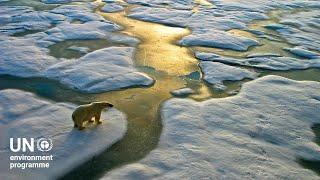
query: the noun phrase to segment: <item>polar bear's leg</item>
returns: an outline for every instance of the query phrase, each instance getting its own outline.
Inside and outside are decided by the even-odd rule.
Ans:
[[[99,124],[103,123],[102,122],[101,120],[100,122],[101,112],[99,112],[95,114],[95,121]]]
[[[84,126],[82,125],[78,127],[79,130],[83,130],[84,128]]]
[[[89,122],[94,122],[93,117],[90,117],[89,120]]]
[[[81,120],[77,125],[79,130],[80,130],[84,129],[83,122],[83,120]]]
[[[75,126],[78,127],[79,131],[80,130],[84,129],[83,123],[84,119],[83,117],[78,117],[75,121]]]

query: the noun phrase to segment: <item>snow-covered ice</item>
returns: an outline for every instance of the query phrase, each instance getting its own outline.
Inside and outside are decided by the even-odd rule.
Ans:
[[[302,168],[297,162],[298,158],[320,160],[319,147],[312,141],[314,137],[310,127],[313,123],[319,123],[320,84],[316,82],[298,82],[275,76],[267,76],[244,84],[241,92],[233,97],[196,102],[188,99],[171,99],[164,104],[162,111],[164,127],[158,147],[140,161],[109,172],[104,179],[144,179],[148,178],[169,179],[200,179],[210,177],[221,179],[318,179],[314,172]],[[124,2],[115,0],[102,0],[108,3],[101,8],[101,12],[114,12],[121,11],[130,4],[135,4],[126,15],[131,18],[191,29],[190,33],[177,41],[177,45],[210,47],[240,51],[247,51],[250,47],[262,45],[259,38],[282,42],[284,39],[295,47],[283,49],[301,58],[284,57],[276,53],[252,53],[242,58],[222,56],[213,53],[195,52],[204,75],[204,80],[218,88],[224,88],[223,81],[258,77],[256,73],[245,67],[275,70],[288,70],[314,68],[320,68],[319,8],[320,4],[319,0],[279,0],[275,1],[259,0],[208,0],[213,6],[204,6],[193,0],[128,0]],[[118,33],[123,27],[106,19],[100,14],[95,12],[100,3],[84,0],[40,0],[45,3],[51,4],[60,3],[55,9],[40,11],[24,6],[0,6],[0,75],[7,74],[22,77],[37,77],[53,79],[71,88],[90,93],[97,93],[131,87],[150,85],[155,81],[134,67],[133,58],[139,39]],[[123,114],[115,109],[104,113],[104,118],[111,118],[100,126],[89,128],[82,132],[73,130],[71,120],[65,118],[70,116],[75,105],[44,100],[30,93],[17,90],[1,90],[0,95],[0,118],[5,120],[0,122],[0,137],[8,139],[9,136],[52,136],[56,149],[52,150],[57,156],[50,171],[43,170],[35,172],[29,171],[27,179],[50,177],[55,178],[77,166],[108,147],[122,137],[126,128],[125,118]],[[68,48],[87,54],[80,58],[68,60],[55,58],[49,55],[49,46],[59,42],[71,40],[102,40],[132,47],[109,47],[88,53],[88,47],[72,46]],[[19,179],[19,171],[7,171],[8,142],[4,139],[1,143],[0,154],[0,179],[6,179],[12,174]],[[276,21],[264,26],[268,31],[248,29],[249,22],[270,19],[266,14],[272,10],[280,10],[284,12]],[[170,92],[176,96],[185,96],[195,92],[188,87]],[[246,37],[227,31],[237,29],[250,32],[258,38]],[[271,35],[269,31],[277,31],[281,38]]]
[[[112,3],[108,4],[105,4],[101,9],[102,13],[103,12],[111,13],[121,11],[125,8],[124,7],[116,3]]]
[[[95,21],[106,21],[103,17],[93,11],[92,7],[87,4],[79,4],[75,5],[66,5],[58,6],[58,7],[51,10],[50,11],[50,12],[58,14],[61,14],[69,18],[69,22],[70,21],[78,20],[82,22]]]
[[[31,93],[18,90],[8,89],[0,91],[0,115],[1,119],[0,124],[0,137],[1,141],[0,148],[0,179],[54,179],[60,176],[100,153],[122,138],[126,131],[126,116],[122,113],[114,108],[102,113],[103,124],[99,125],[92,125],[81,131],[73,128],[73,123],[71,117],[72,112],[76,106],[72,104],[60,103],[56,103],[46,100],[40,98]],[[34,152],[14,153],[9,150],[9,138],[23,138],[48,138],[52,139],[53,147],[50,152],[44,153],[38,151]],[[53,161],[50,161],[50,168],[46,169],[13,169],[9,170],[9,156],[14,155],[22,155],[53,155]]]
[[[43,31],[24,36],[24,38],[32,39],[36,40],[39,45],[48,47],[54,43],[69,40],[104,39],[105,39],[111,42],[127,44],[130,46],[135,46],[139,43],[138,39],[122,34],[111,33],[122,29],[122,27],[110,21],[105,20],[102,16],[91,11],[94,11],[86,5],[63,5],[49,11],[34,11],[31,7],[19,6],[5,6],[0,8],[0,25],[1,23],[0,32],[3,34],[12,35],[18,33],[22,33],[26,31]],[[72,22],[78,20],[83,23],[78,24]]]
[[[247,58],[262,57],[281,57],[281,55],[276,53],[252,53],[254,54],[250,54],[246,56]]]
[[[204,80],[211,84],[212,84],[218,89],[223,89],[227,88],[223,85],[223,81],[233,81],[242,80],[246,78],[252,79],[256,78],[258,74],[254,72],[241,68],[228,65],[222,63],[216,62],[203,61],[200,64],[201,69],[204,74]]]
[[[45,33],[44,39],[46,40],[60,42],[58,41],[68,40],[81,39],[79,40],[94,39],[105,39],[107,35],[114,31],[120,30],[119,26],[113,23],[109,22],[94,21],[90,21],[82,24],[77,24],[67,23],[69,22],[62,23],[55,27],[46,31]]]
[[[135,49],[130,47],[111,47],[109,48],[101,49],[90,53],[77,60],[69,60],[54,65],[50,67],[43,73],[45,77],[57,80],[66,85],[80,91],[95,93],[119,89],[134,86],[147,86],[153,84],[153,79],[144,74],[139,72],[133,65],[132,57],[133,58]]]
[[[259,44],[260,43],[255,40],[239,36],[237,36],[221,31],[215,31],[211,30],[210,34],[206,32],[202,34],[198,33],[197,35],[190,35],[186,37],[185,37],[180,41],[178,42],[182,45],[187,46],[199,46],[212,47],[226,49],[230,49],[240,51],[244,51],[248,50],[249,47],[259,45]]]
[[[73,2],[86,1],[84,0],[41,0],[41,2],[48,4],[63,4]]]
[[[316,58],[320,59],[320,54],[306,49],[298,47],[293,47],[295,48],[286,48],[284,49],[298,56],[305,58],[312,59],[316,59]]]
[[[137,71],[133,65],[133,54],[136,49],[129,47],[113,48],[92,52],[83,58],[70,60],[62,59],[58,59],[49,55],[49,46],[59,42],[71,40],[99,40],[103,39],[111,43],[115,43],[130,46],[136,46],[140,41],[133,37],[115,32],[123,29],[118,25],[105,19],[100,15],[96,13],[89,3],[80,3],[76,5],[61,5],[51,10],[45,11],[35,11],[33,8],[24,6],[1,6],[0,25],[1,23],[0,50],[1,54],[0,61],[0,75],[10,75],[22,77],[38,77],[54,79],[80,91],[91,92],[101,92],[135,86],[145,86],[153,84],[153,80],[144,74]],[[8,36],[28,30],[39,30],[42,32],[37,32],[18,37],[14,37]],[[86,47],[70,47],[86,54]],[[73,21],[81,21],[81,23],[73,23]]]
[[[273,24],[264,25],[265,28],[272,30],[279,30],[287,28],[283,25],[275,23],[271,23]]]
[[[45,30],[51,27],[55,24],[61,23],[62,22],[67,18],[62,15],[43,11],[36,11],[31,8],[32,7],[20,6],[1,6],[0,11],[0,31],[2,34],[6,34],[11,35],[16,33],[20,33],[29,30]]]
[[[47,49],[36,46],[35,42],[33,40],[7,37],[0,36],[1,40],[0,41],[0,74],[3,75],[3,74],[24,77],[33,77],[40,76],[41,72],[45,71],[48,67],[60,61],[55,58],[47,55]]]
[[[0,43],[0,51],[2,55],[0,58],[0,74],[5,75],[10,75],[22,77],[45,77],[51,79],[57,80],[66,85],[77,90],[87,92],[102,92],[134,86],[145,86],[153,84],[153,79],[144,74],[139,72],[133,65],[133,59],[135,48],[129,47],[112,47],[99,50],[89,53],[79,59],[67,60],[61,59],[57,59],[47,54],[47,49],[36,46],[34,40],[9,37],[5,37]]]
[[[302,46],[311,50],[315,50],[319,51],[319,33],[318,29],[319,19],[318,15],[319,13],[320,2],[316,0],[301,1],[299,0],[288,1],[282,0],[274,1],[258,0],[248,0],[244,3],[241,1],[222,1],[224,0],[209,1],[215,6],[210,8],[200,7],[199,11],[190,11],[198,5],[193,0],[181,1],[169,0],[164,3],[162,1],[138,0],[129,0],[128,3],[143,5],[130,10],[129,17],[141,20],[166,24],[172,26],[188,27],[192,31],[190,35],[185,37],[180,41],[183,45],[192,46],[207,46],[237,50],[245,50],[251,46],[258,45],[255,40],[246,38],[245,43],[239,43],[239,37],[227,33],[226,31],[233,29],[239,29],[254,32],[246,26],[254,20],[264,20],[269,19],[266,13],[275,10],[289,11],[282,16],[279,23],[268,24],[264,27],[277,31],[287,39],[290,43]],[[262,32],[254,31],[262,37],[277,40],[273,37],[261,34]],[[302,10],[296,12],[294,11],[299,8]]]
[[[288,57],[267,56],[267,57],[263,56],[250,58],[236,58],[220,56],[216,54],[212,53],[196,53],[196,57],[201,60],[206,61],[220,62],[225,64],[229,64],[245,66],[258,68],[272,70],[294,70],[301,69],[316,68],[320,68],[320,58],[308,60],[305,60]]]
[[[172,91],[171,90],[171,94],[178,97],[182,96],[186,96],[194,93],[196,92],[192,89],[190,88],[183,88],[179,89],[176,90]]]
[[[296,45],[301,46],[307,49],[320,52],[320,40],[319,31],[320,25],[319,27],[320,22],[319,17],[320,12],[319,7],[320,7],[320,3],[318,0],[312,9],[301,11],[294,13],[287,13],[280,17],[280,24],[285,28],[276,30],[289,42]]]
[[[90,50],[88,47],[72,46],[71,46],[66,49],[77,51],[84,54],[88,53]]]
[[[135,7],[137,8],[133,8],[128,16],[132,18],[134,18],[146,21],[155,22],[171,25],[178,26],[185,26],[185,20],[193,14],[190,10],[181,10],[164,8],[144,7]]]
[[[176,26],[188,27],[192,30],[192,34],[187,36],[182,39],[179,43],[186,46],[205,46],[236,50],[241,51],[247,50],[250,46],[254,46],[260,44],[255,40],[238,36],[226,32],[224,31],[236,28],[240,29],[244,29],[246,25],[242,22],[249,21],[255,19],[265,19],[266,16],[252,12],[245,12],[235,17],[235,14],[227,12],[224,14],[221,12],[212,10],[208,10],[194,14],[189,10],[181,10],[164,8],[138,7],[131,10],[133,11],[127,16],[134,18],[146,21],[156,22]],[[240,19],[233,20],[238,17]]]
[[[266,76],[245,84],[239,94],[233,97],[218,99],[213,99],[202,102],[198,102],[188,99],[172,99],[166,102],[161,110],[164,128],[157,148],[144,158],[138,162],[124,166],[106,174],[103,179],[205,179],[209,177],[213,179],[318,179],[317,174],[307,169],[302,168],[297,162],[297,158],[320,160],[320,147],[313,141],[315,137],[310,127],[315,123],[320,123],[319,116],[320,96],[320,82],[295,81],[276,76]]]

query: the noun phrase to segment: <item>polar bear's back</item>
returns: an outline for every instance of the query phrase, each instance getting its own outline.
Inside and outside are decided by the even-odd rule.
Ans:
[[[72,118],[74,121],[75,117],[79,117],[87,115],[89,113],[94,112],[92,111],[93,107],[93,104],[84,104],[86,105],[81,105],[76,108],[72,114]]]

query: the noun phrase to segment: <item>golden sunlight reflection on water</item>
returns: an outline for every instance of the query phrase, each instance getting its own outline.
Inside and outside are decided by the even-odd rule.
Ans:
[[[185,87],[189,87],[197,92],[191,97],[197,100],[203,100],[214,96],[219,97],[225,97],[228,93],[220,93],[214,94],[201,79],[193,80],[188,80],[183,76],[195,72],[201,72],[198,66],[198,61],[194,58],[192,53],[188,48],[179,46],[175,44],[177,40],[190,33],[188,29],[172,27],[130,19],[126,17],[126,13],[130,7],[124,11],[116,13],[105,13],[98,11],[97,12],[106,18],[124,27],[123,33],[139,38],[142,42],[138,45],[135,57],[135,64],[140,70],[156,80],[154,84],[150,87],[144,88],[138,87],[92,95],[89,101],[108,101],[115,105],[115,107],[127,115],[128,125],[127,131],[124,137],[118,142],[110,148],[98,156],[94,162],[88,162],[82,166],[67,174],[64,179],[76,178],[80,175],[82,177],[90,177],[97,176],[119,165],[140,159],[156,147],[158,141],[161,134],[162,127],[158,112],[161,103],[166,100],[172,97],[170,91]],[[96,165],[93,171],[87,168],[92,166],[92,163]]]
[[[124,33],[138,38],[142,41],[138,48],[135,61],[137,66],[146,66],[154,68],[159,71],[163,71],[170,75],[186,75],[194,71],[198,71],[197,60],[193,56],[191,51],[187,48],[176,45],[176,41],[186,35],[190,34],[189,30],[184,28],[172,27],[156,24],[130,19],[126,17],[126,12],[112,13],[99,13],[108,19],[121,25],[125,27]]]

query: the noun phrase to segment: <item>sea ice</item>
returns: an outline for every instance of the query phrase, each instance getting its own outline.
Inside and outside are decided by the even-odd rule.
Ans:
[[[0,127],[0,179],[55,179],[76,167],[89,160],[103,151],[122,138],[126,131],[126,118],[124,114],[114,108],[102,113],[102,118],[103,123],[100,125],[92,125],[81,131],[73,128],[73,123],[71,117],[72,112],[76,106],[72,104],[62,103],[56,103],[46,100],[40,98],[31,93],[18,90],[8,89],[0,91],[0,118],[1,116]],[[9,138],[50,138],[53,145],[51,150],[47,152],[41,152],[36,149],[35,152],[25,152],[15,153],[10,151],[9,142]],[[9,170],[9,157],[12,155],[21,155],[21,154],[33,156],[48,155],[53,155],[53,161],[49,161],[51,168],[25,169],[13,169]]]
[[[178,89],[170,92],[172,93],[170,94],[174,94],[173,95],[178,97],[182,96],[186,96],[190,94],[193,94],[194,92],[195,91],[190,88],[180,88],[182,89]]]
[[[320,25],[319,27],[320,22],[319,17],[320,10],[315,7],[320,7],[320,3],[318,0],[316,5],[312,9],[303,11],[299,11],[295,13],[287,13],[280,17],[280,24],[286,28],[276,30],[287,40],[287,41],[298,46],[302,46],[302,47],[313,51],[317,51],[320,52],[320,40],[319,31]],[[312,3],[308,4],[311,5]]]
[[[252,79],[256,78],[258,74],[256,73],[242,68],[230,66],[222,63],[216,62],[215,62],[204,61],[199,64],[204,74],[204,80],[211,84],[212,84],[218,89],[223,89],[227,88],[223,85],[223,81],[234,81],[241,80],[247,78]]]
[[[124,7],[118,4],[114,3],[112,3],[104,5],[101,9],[101,11],[105,12],[110,13],[121,11],[125,8]]]
[[[172,99],[164,103],[162,110],[163,129],[158,147],[143,159],[138,162],[123,166],[106,174],[103,179],[206,179],[210,177],[214,179],[318,179],[318,175],[312,171],[301,167],[297,162],[299,158],[307,159],[320,160],[319,147],[314,141],[315,136],[310,127],[315,123],[319,123],[320,89],[320,82],[295,81],[276,76],[266,76],[245,84],[239,94],[232,97],[217,99],[212,99],[202,102],[198,102],[188,99]]]
[[[192,30],[192,34],[185,37],[180,41],[180,44],[188,46],[207,46],[242,51],[246,50],[251,46],[260,44],[255,40],[230,34],[224,31],[232,29],[246,29],[245,23],[259,19],[267,19],[267,17],[262,13],[246,11],[223,11],[215,9],[206,9],[196,13],[189,10],[184,10],[165,7],[136,7],[138,8],[133,8],[128,16],[136,19],[165,24],[173,26],[187,27]]]
[[[186,19],[192,15],[192,12],[188,10],[180,10],[172,9],[148,7],[136,7],[138,8],[133,8],[131,12],[128,16],[132,18],[133,18],[146,21],[155,22],[176,26],[186,26],[186,22],[185,24]]]
[[[71,46],[66,49],[77,51],[84,54],[86,54],[91,50],[87,47],[83,47],[75,46]]]
[[[81,4],[77,5],[62,5],[57,7],[52,10],[50,10],[50,12],[58,14],[61,14],[69,18],[70,21],[73,21],[78,20],[83,22],[94,21],[106,21],[103,17],[98,14],[93,12],[94,10],[87,4]]]
[[[88,92],[102,92],[135,86],[145,86],[153,84],[153,79],[144,74],[139,72],[133,65],[133,57],[135,48],[129,47],[112,47],[94,51],[78,59],[69,60],[61,59],[57,59],[48,55],[48,49],[39,47],[35,44],[35,40],[31,39],[25,39],[10,37],[2,37],[0,43],[0,52],[2,56],[0,56],[0,74],[5,75],[9,75],[23,77],[44,77],[57,80],[64,84],[81,91]]]
[[[62,4],[69,3],[75,1],[82,1],[80,0],[41,0],[41,2],[48,4]]]
[[[43,37],[44,40],[55,41],[57,42],[65,40],[72,40],[79,39],[77,40],[96,39],[103,39],[107,37],[107,34],[109,34],[114,31],[120,30],[120,26],[110,22],[92,21],[91,21],[81,24],[74,24],[66,22],[62,23],[57,26],[46,31],[45,32],[47,35]],[[35,36],[38,34],[34,34]]]
[[[47,55],[47,49],[39,47],[35,44],[33,40],[16,38],[10,37],[6,37],[0,36],[0,55],[1,53],[0,60],[0,74],[5,75],[10,75],[24,77],[33,77],[40,76],[41,72],[43,72],[47,68],[52,65],[59,62],[56,58]]]
[[[145,86],[153,84],[153,80],[144,74],[135,69],[132,62],[134,48],[127,47],[106,49],[98,51],[92,52],[83,58],[70,60],[62,59],[58,59],[49,55],[49,46],[59,42],[70,40],[81,40],[104,39],[112,43],[117,43],[130,46],[135,46],[139,43],[138,39],[122,34],[117,34],[113,32],[120,30],[120,26],[110,21],[105,20],[102,16],[96,13],[88,3],[80,3],[76,5],[61,5],[51,10],[45,11],[35,11],[32,7],[18,6],[4,6],[0,10],[0,25],[1,23],[0,32],[3,32],[0,36],[0,74],[24,77],[37,77],[54,79],[80,91],[91,92],[101,92],[134,86]],[[41,30],[41,32],[35,32],[19,37],[14,37],[8,36],[25,30]],[[86,54],[86,47],[76,48]],[[81,23],[72,23],[77,20],[81,21]]]
[[[294,70],[301,69],[316,68],[320,68],[320,58],[309,60],[305,60],[288,57],[267,56],[267,57],[263,56],[259,57],[246,58],[240,59],[242,58],[235,58],[220,56],[216,54],[212,53],[196,53],[196,57],[201,60],[205,61],[220,62],[226,64],[231,64],[258,68],[272,70]]]
[[[246,56],[247,58],[262,57],[281,57],[281,55],[276,53],[252,53],[254,54],[250,54]]]
[[[290,52],[291,52],[291,53],[304,58],[313,59],[318,58],[318,59],[320,58],[320,54],[315,52],[313,52],[309,50],[303,48],[297,47],[293,47],[295,48],[287,48],[283,49],[286,50]]]
[[[101,49],[87,54],[79,59],[65,61],[56,64],[48,68],[42,75],[48,78],[57,80],[61,83],[80,91],[95,93],[109,91],[134,86],[147,86],[153,84],[153,79],[144,74],[139,72],[136,68],[134,68],[132,59],[134,54],[135,49],[130,47],[111,47],[109,48]]]
[[[180,44],[186,46],[200,46],[213,47],[225,49],[230,49],[240,51],[246,51],[249,47],[259,45],[259,44],[260,43],[255,40],[239,36],[237,36],[221,31],[210,31],[210,34],[207,33],[194,35],[190,35],[183,38],[183,39],[179,41]]]
[[[247,24],[255,20],[265,20],[269,18],[266,14],[272,10],[280,9],[292,11],[297,8],[309,10],[292,13],[287,13],[280,18],[280,22],[266,25],[266,28],[276,30],[286,38],[290,43],[305,47],[311,50],[315,50],[320,51],[318,31],[319,17],[317,16],[319,13],[317,7],[320,7],[320,2],[315,0],[305,1],[296,0],[290,1],[284,1],[248,0],[244,3],[237,1],[226,1],[218,0],[209,2],[214,4],[214,8],[207,8],[201,7],[196,11],[189,10],[197,6],[195,2],[190,0],[184,1],[177,1],[169,0],[165,2],[161,1],[139,0],[128,0],[127,3],[138,4],[142,6],[131,9],[128,16],[136,19],[164,24],[172,26],[188,27],[192,31],[191,35],[185,37],[180,41],[182,45],[191,46],[206,46],[243,51],[249,49],[247,48],[258,44],[255,40],[246,38],[247,42],[239,41],[239,37],[226,33],[225,31],[233,29],[249,30]],[[264,35],[260,32],[256,31],[262,37],[279,42],[279,40],[270,36]],[[185,7],[186,8],[178,8],[177,3]],[[295,27],[296,24],[300,27]],[[294,22],[293,24],[287,22]]]
[[[11,35],[29,30],[44,30],[48,29],[54,25],[63,22],[66,18],[62,15],[52,13],[43,11],[34,11],[31,7],[21,6],[1,6],[0,11],[0,22],[1,26],[0,28],[0,32],[4,34]]]

